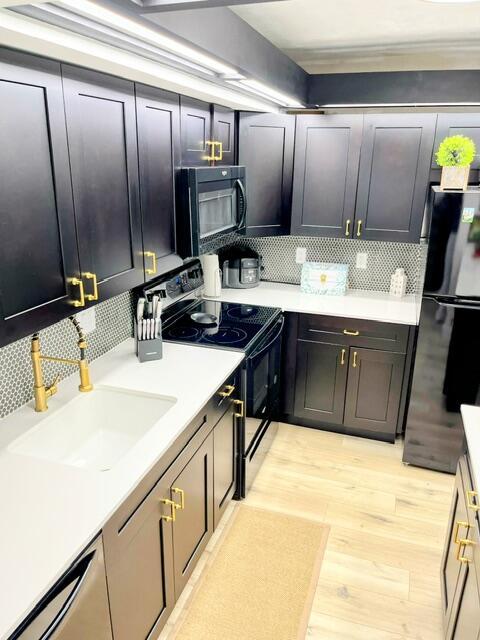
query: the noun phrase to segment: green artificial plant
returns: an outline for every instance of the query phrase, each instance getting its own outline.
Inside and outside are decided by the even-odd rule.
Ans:
[[[445,138],[440,144],[436,156],[437,165],[444,167],[464,167],[468,166],[473,162],[476,152],[475,144],[473,140],[463,135],[453,135]]]

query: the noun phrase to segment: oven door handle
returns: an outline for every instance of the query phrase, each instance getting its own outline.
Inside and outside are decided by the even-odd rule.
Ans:
[[[238,223],[238,229],[243,229],[246,225],[246,221],[247,209],[248,205],[246,192],[245,187],[241,179],[236,179],[235,184],[239,188],[242,204],[242,211]]]
[[[267,351],[271,347],[281,334],[284,326],[285,319],[283,316],[279,322],[279,327],[274,336],[267,344],[257,351],[255,351],[249,356],[249,360],[252,360]]]

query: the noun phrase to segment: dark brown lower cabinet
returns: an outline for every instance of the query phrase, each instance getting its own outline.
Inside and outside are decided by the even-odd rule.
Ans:
[[[175,469],[167,473],[163,483],[167,493],[175,506],[172,505],[172,514],[176,517],[172,523],[174,579],[176,600],[182,591],[213,532],[213,434],[211,433],[176,477],[172,479]]]
[[[348,383],[346,392],[344,422],[347,433],[354,433],[358,431],[388,433],[395,434],[399,410],[405,361],[405,355],[384,351],[351,347],[349,360]]]
[[[297,373],[294,411],[296,416],[335,425],[343,425],[345,394],[347,379],[347,349],[337,344],[316,343],[299,340],[297,350]]]
[[[234,374],[218,391],[190,425],[182,433],[158,463],[132,492],[107,523],[103,529],[106,569],[114,640],[143,640],[158,636],[195,567],[236,488],[236,423],[234,401],[238,377]]]
[[[306,314],[288,314],[285,336],[286,347],[283,360],[284,419],[290,423],[379,439],[393,442],[401,425],[406,394],[402,392],[409,379],[406,370],[407,353],[410,349],[409,326],[362,320]]]
[[[467,457],[463,455],[459,462],[441,570],[442,597],[445,635],[446,640],[477,640],[480,636],[480,543],[477,499],[473,489]]]
[[[217,526],[235,491],[237,470],[237,421],[235,417],[235,405],[231,402],[230,407],[215,427],[213,434],[214,448],[214,487],[213,491],[214,503],[213,511],[214,521],[214,527]]]

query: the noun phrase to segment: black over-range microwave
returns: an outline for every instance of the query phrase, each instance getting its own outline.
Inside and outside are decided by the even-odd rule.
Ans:
[[[199,255],[201,244],[212,237],[234,232],[245,235],[247,209],[246,186],[245,177],[246,171],[244,166],[223,166],[221,167],[203,167],[183,168],[179,171],[177,179],[177,210],[176,215],[177,251],[182,258]]]

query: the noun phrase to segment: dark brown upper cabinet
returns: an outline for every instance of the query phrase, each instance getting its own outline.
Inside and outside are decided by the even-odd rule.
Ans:
[[[235,164],[235,112],[228,108],[215,105],[191,98],[181,96],[180,100],[181,110],[181,147],[182,165],[186,167],[190,166],[229,165]]]
[[[69,66],[62,66],[66,115],[75,215],[77,224],[80,264],[86,287],[87,295],[95,297],[95,285],[98,284],[98,299],[102,300],[132,288],[144,281],[140,209],[138,191],[138,169],[134,85],[128,81],[88,70]]]
[[[418,242],[420,237],[429,183],[430,171],[437,114],[374,114],[365,116],[355,213],[354,237],[362,239],[404,242]]]
[[[8,343],[51,324],[75,311],[72,302],[80,295],[79,287],[71,283],[71,279],[80,277],[69,169],[60,66],[57,62],[3,49],[0,53],[0,260],[0,345]]]
[[[246,165],[246,176],[248,205],[246,234],[250,236],[261,236],[284,235],[289,233],[292,190],[293,158],[295,126],[295,116],[290,115],[239,113],[239,165]]]
[[[353,232],[356,194],[363,124],[363,115],[314,115],[297,117],[295,149],[295,170],[292,212],[292,234],[332,237],[351,237]]]
[[[136,84],[136,92],[140,201],[141,205],[145,272],[146,280],[151,279],[169,268],[169,259],[175,252],[175,171],[180,159],[179,95],[158,89]]]
[[[480,113],[440,113],[438,116],[434,148],[435,153],[444,137],[455,135],[463,135],[472,139],[476,143],[477,154],[471,166],[474,169],[480,169]],[[432,160],[432,168],[440,168],[436,162],[434,153]]]
[[[211,131],[212,123],[211,108],[210,104],[196,99],[181,96],[180,100],[181,126],[181,158],[183,166],[208,166],[209,162],[207,158],[212,151],[211,145],[207,143],[211,142]]]

